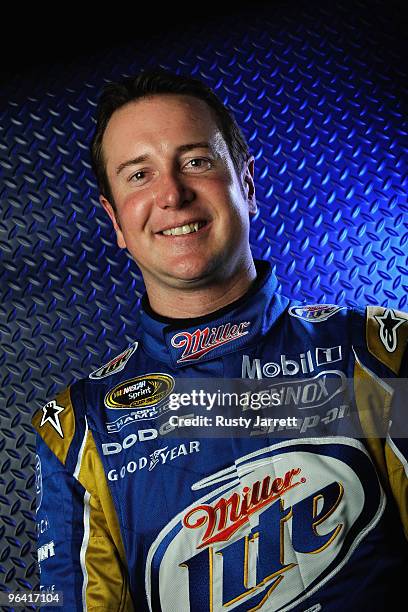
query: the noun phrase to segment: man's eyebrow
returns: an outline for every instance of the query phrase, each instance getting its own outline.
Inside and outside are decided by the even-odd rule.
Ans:
[[[147,154],[143,154],[134,158],[121,163],[116,169],[116,175],[119,175],[125,168],[139,164],[144,162],[148,160],[149,156]],[[202,141],[200,142],[190,143],[179,146],[176,150],[180,153],[184,153],[198,148],[202,148],[213,149],[208,142]]]
[[[182,153],[198,148],[203,148],[212,149],[212,148],[208,142],[201,141],[203,142],[198,142],[186,144],[179,147],[178,146],[178,151]]]
[[[144,154],[132,159],[126,161],[121,163],[116,169],[116,175],[118,175],[126,168],[130,166],[133,166],[144,162],[148,159],[148,155]]]

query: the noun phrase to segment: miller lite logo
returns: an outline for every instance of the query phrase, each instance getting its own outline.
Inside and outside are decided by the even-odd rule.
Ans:
[[[150,609],[170,612],[176,608],[185,611],[204,610],[246,612],[251,609],[272,612],[292,609],[311,596],[323,585],[336,577],[360,543],[376,525],[384,511],[385,497],[369,455],[359,440],[335,436],[319,439],[287,440],[259,450],[238,459],[231,465],[192,485],[193,492],[205,490],[205,494],[171,520],[159,534],[149,550],[146,565],[145,584]]]
[[[290,307],[288,311],[291,316],[305,320],[311,323],[318,323],[325,321],[344,309],[344,307],[330,304],[312,304],[314,305],[294,306]]]
[[[194,362],[198,360],[211,351],[219,347],[236,340],[250,333],[246,329],[251,323],[246,321],[238,324],[233,324],[227,323],[214,327],[201,329],[197,329],[193,332],[184,331],[176,333],[171,339],[171,346],[177,349],[183,349],[182,355],[177,361],[177,363]]]
[[[218,542],[229,540],[234,533],[250,520],[249,516],[271,504],[291,488],[305,482],[304,477],[297,481],[293,480],[302,472],[299,467],[286,472],[283,478],[279,477],[274,478],[269,475],[265,476],[262,481],[257,480],[249,487],[244,487],[241,494],[234,492],[231,496],[223,497],[214,505],[199,505],[188,512],[183,520],[183,524],[190,529],[199,529],[205,524],[205,530],[199,548]]]
[[[97,380],[110,376],[123,370],[130,358],[134,353],[138,347],[138,343],[136,340],[131,346],[121,353],[115,357],[110,361],[88,375],[90,379]]]

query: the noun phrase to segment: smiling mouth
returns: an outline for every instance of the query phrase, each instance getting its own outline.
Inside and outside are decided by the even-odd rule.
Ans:
[[[169,236],[178,236],[190,234],[198,231],[208,223],[205,221],[198,221],[196,222],[170,228],[160,232],[162,235]]]

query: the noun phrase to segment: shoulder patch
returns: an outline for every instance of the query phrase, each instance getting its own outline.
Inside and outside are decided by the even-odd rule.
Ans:
[[[126,364],[130,358],[136,350],[138,346],[138,342],[136,341],[121,353],[115,357],[110,361],[89,374],[89,378],[94,380],[98,380],[114,374],[123,370]]]
[[[65,463],[69,448],[75,433],[75,417],[71,399],[69,386],[54,399],[48,402],[41,408],[36,411],[31,421],[33,426],[50,449],[63,464]]]
[[[345,307],[329,304],[311,304],[313,305],[295,306],[291,306],[288,311],[291,316],[313,323],[319,323],[328,319],[336,314]]]
[[[403,312],[387,308],[368,306],[366,310],[366,339],[369,352],[381,362],[389,368],[397,375],[400,369],[402,358],[408,342],[408,314]]]

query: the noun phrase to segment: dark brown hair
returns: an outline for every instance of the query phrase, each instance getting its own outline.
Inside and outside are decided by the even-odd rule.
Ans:
[[[214,112],[218,127],[228,147],[232,159],[237,170],[241,170],[245,161],[249,160],[250,154],[247,143],[233,115],[219,99],[213,91],[198,79],[180,75],[161,69],[146,71],[136,76],[125,78],[117,83],[110,83],[104,87],[98,102],[96,120],[96,127],[90,147],[92,169],[96,177],[99,192],[115,207],[106,171],[106,164],[103,157],[102,144],[104,133],[111,117],[116,110],[128,103],[144,97],[163,94],[176,94],[193,96],[205,101]]]

